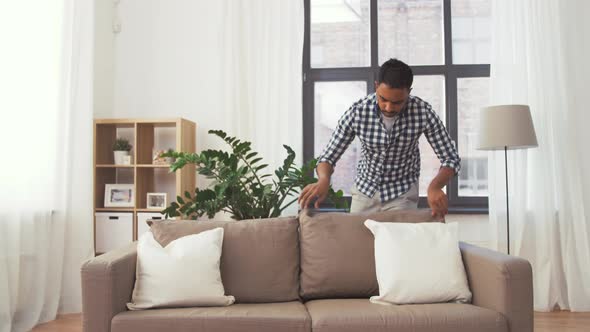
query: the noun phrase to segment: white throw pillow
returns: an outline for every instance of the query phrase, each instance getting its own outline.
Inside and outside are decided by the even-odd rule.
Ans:
[[[183,237],[173,241],[164,248],[154,239],[151,230],[145,233],[138,239],[137,256],[136,279],[131,302],[126,305],[131,310],[137,310],[160,307],[218,306],[225,306],[233,304],[235,300],[233,296],[225,296],[220,271],[220,259],[222,250],[223,234],[223,228],[216,228],[201,233]]]
[[[431,223],[393,223],[377,222],[369,219],[365,221],[365,226],[371,230],[375,238],[375,260],[377,279],[379,287],[379,295],[371,297],[371,302],[383,304],[411,304],[447,302],[452,301],[465,303],[470,301],[471,297],[458,243],[457,224]]]

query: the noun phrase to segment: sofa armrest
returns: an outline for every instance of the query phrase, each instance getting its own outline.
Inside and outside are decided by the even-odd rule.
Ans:
[[[473,304],[482,307],[494,310],[501,313],[506,317],[510,331],[533,331],[533,290],[532,269],[530,263],[524,259],[460,242],[460,248],[469,283],[473,296]]]
[[[114,250],[86,261],[81,268],[82,297],[83,327],[83,332],[110,332],[112,318],[120,312],[127,310],[126,303],[130,302],[136,277],[137,245],[134,243],[120,249]]]

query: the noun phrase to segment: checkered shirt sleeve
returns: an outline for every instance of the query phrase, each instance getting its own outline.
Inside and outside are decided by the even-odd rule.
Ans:
[[[461,166],[461,161],[454,143],[440,118],[436,114],[430,107],[427,109],[428,121],[424,134],[435,153],[441,163],[441,167],[448,167],[454,170],[455,174],[459,173]]]
[[[333,132],[331,137],[326,147],[318,158],[318,163],[323,162],[329,163],[333,168],[354,139],[355,137],[355,132],[353,128],[354,115],[356,106],[354,105],[347,110],[339,120],[336,128]]]

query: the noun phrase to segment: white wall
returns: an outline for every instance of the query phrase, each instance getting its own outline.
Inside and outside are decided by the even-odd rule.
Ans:
[[[456,214],[454,215],[448,215],[446,218],[446,222],[457,222],[459,225],[459,240],[483,247],[491,247],[491,240],[489,236],[489,220],[488,215],[478,215]]]
[[[115,8],[115,14],[120,20],[121,30],[114,38],[114,57],[115,67],[113,81],[114,92],[112,117],[128,117],[157,118],[182,117],[197,123],[197,148],[201,150],[210,146],[207,142],[215,138],[207,136],[208,129],[226,129],[228,120],[216,112],[220,105],[221,98],[232,98],[232,91],[219,91],[221,80],[220,71],[222,67],[220,52],[221,36],[218,31],[222,14],[220,1],[210,1],[169,0],[165,1],[149,0],[123,0]]]
[[[103,118],[110,117],[113,111],[114,55],[114,36],[112,31],[113,13],[113,5],[111,1],[103,0],[94,0],[95,17],[94,26],[94,118]]]
[[[220,91],[220,71],[223,67],[219,53],[221,38],[218,28],[223,15],[221,2],[209,1],[169,0],[165,1],[147,0],[121,0],[117,5],[110,1],[96,0],[96,4],[95,77],[95,118],[112,117],[171,118],[182,117],[197,123],[197,148],[200,150],[209,146],[208,141],[213,138],[206,134],[209,129],[226,129],[228,120],[216,113],[221,98],[231,98],[231,91]],[[121,31],[115,34],[112,29],[113,19],[120,23]]]

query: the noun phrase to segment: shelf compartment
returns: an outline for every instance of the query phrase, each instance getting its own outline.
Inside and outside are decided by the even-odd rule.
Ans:
[[[131,156],[132,155],[135,142],[135,125],[132,123],[121,123],[111,124],[95,122],[95,163],[98,165],[114,165],[114,159],[113,146],[117,138],[124,138],[128,140],[132,146]]]
[[[172,123],[166,122],[156,122],[152,123],[137,123],[137,145],[141,147],[137,151],[137,164],[153,164],[154,154],[155,151],[162,150],[166,151],[169,149],[177,150],[178,133],[176,121]]]
[[[145,167],[143,168],[137,168],[137,193],[136,197],[137,201],[137,211],[150,211],[148,212],[160,211],[169,205],[172,201],[176,201],[176,196],[177,176],[181,176],[178,174],[169,172],[167,168],[159,168]],[[166,193],[166,203],[165,207],[159,210],[157,209],[148,209],[147,204],[147,193]]]
[[[125,212],[95,212],[96,228],[96,236],[95,247],[97,252],[107,252],[111,250],[116,249],[125,245],[133,240],[133,213]]]
[[[134,168],[130,167],[118,168],[120,167],[104,167],[104,168],[95,168],[95,195],[94,193],[95,200],[94,205],[96,209],[105,208],[104,203],[105,184],[134,184]],[[118,208],[109,207],[108,209],[118,210]],[[129,209],[133,210],[133,207],[130,207]]]

